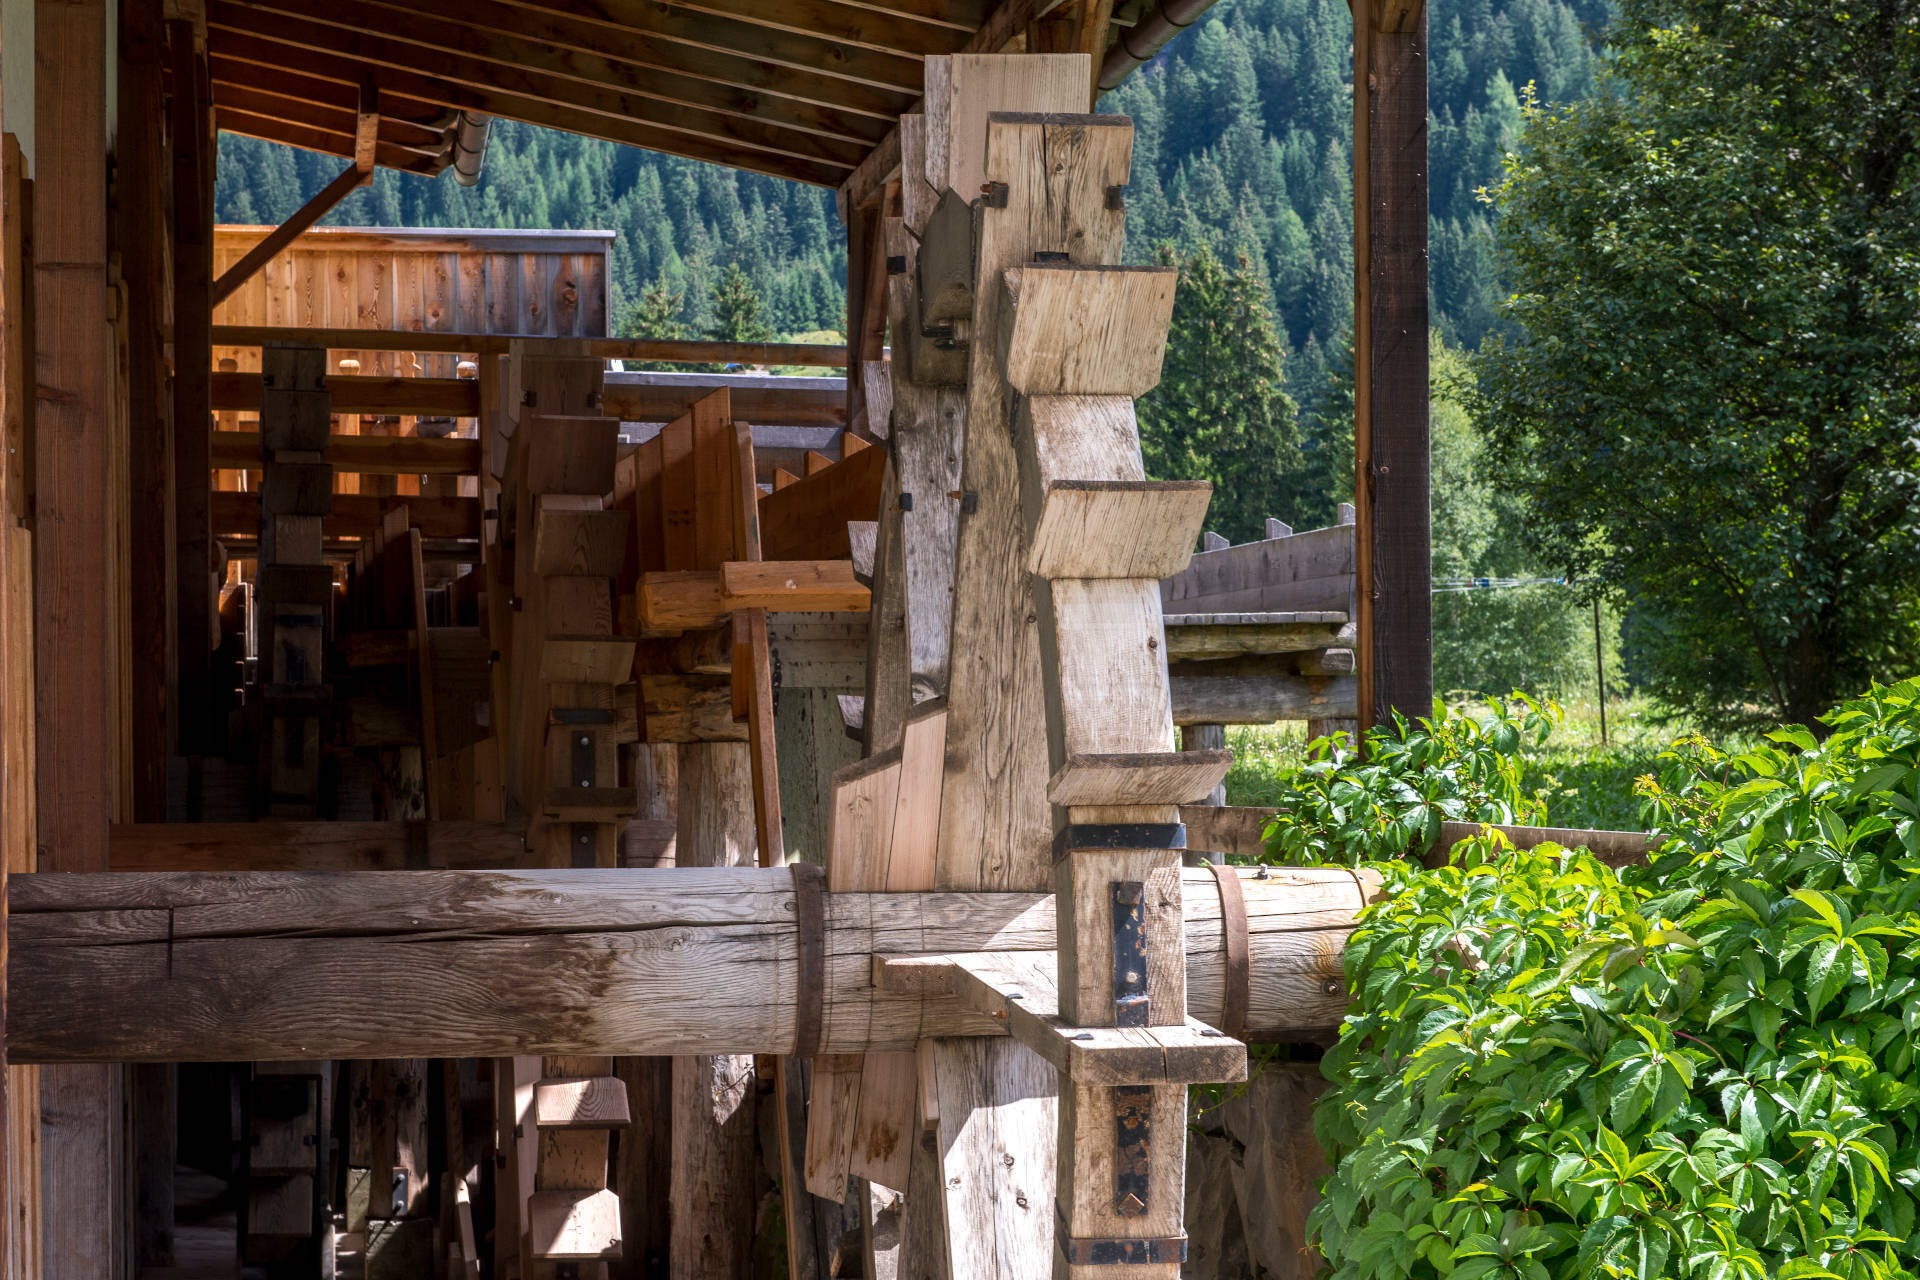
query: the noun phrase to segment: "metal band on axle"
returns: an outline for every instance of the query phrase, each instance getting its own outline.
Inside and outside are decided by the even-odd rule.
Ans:
[[[794,890],[797,935],[795,1033],[793,1057],[812,1057],[817,1053],[822,1035],[825,975],[824,869],[814,864],[794,863],[790,868]]]
[[[1187,827],[1182,823],[1069,824],[1057,831],[1053,846],[1054,857],[1057,862],[1073,849],[1186,849]]]
[[[1229,865],[1207,863],[1208,870],[1214,875],[1220,896],[1225,958],[1222,1013],[1218,1029],[1237,1040],[1245,1041],[1250,1000],[1250,962],[1248,917],[1242,883],[1237,869]]]

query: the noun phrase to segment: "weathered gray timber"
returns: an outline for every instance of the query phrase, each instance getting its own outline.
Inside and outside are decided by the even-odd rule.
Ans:
[[[17,876],[10,881],[9,1049],[12,1062],[285,1060],[298,1058],[493,1057],[527,1054],[788,1054],[794,1049],[799,943],[792,873],[782,868],[369,873],[165,873]],[[1056,933],[1051,893],[825,894],[821,1053],[906,1051],[924,1037],[1002,1035],[1005,1027],[948,996],[892,994],[872,986],[872,955],[1053,950]],[[1354,914],[1378,885],[1345,870],[1279,870],[1244,878],[1251,963],[1249,1022],[1254,1038],[1335,1026],[1347,1005],[1338,959]],[[1189,1013],[1205,1021],[1221,1015],[1225,969],[1220,899],[1210,872],[1190,871],[1183,889]]]

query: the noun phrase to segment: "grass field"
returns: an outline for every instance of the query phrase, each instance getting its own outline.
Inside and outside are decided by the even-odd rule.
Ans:
[[[1690,731],[1683,723],[1659,723],[1659,708],[1641,698],[1608,702],[1607,744],[1601,746],[1598,706],[1590,700],[1562,705],[1565,716],[1545,745],[1528,755],[1527,785],[1544,793],[1550,826],[1630,830],[1642,828],[1638,802],[1633,792],[1635,778],[1657,770],[1657,756],[1670,742]],[[1235,762],[1226,780],[1229,805],[1276,805],[1281,780],[1305,759],[1304,724],[1285,723],[1273,726],[1229,728],[1226,744],[1235,752]]]

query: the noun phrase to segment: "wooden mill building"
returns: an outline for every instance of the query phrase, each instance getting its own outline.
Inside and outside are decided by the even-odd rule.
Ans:
[[[1091,106],[1206,6],[1193,0],[8,0],[0,5],[0,825],[7,891],[3,1249],[8,1276],[748,1277],[1171,1278],[1190,1262],[1183,1143],[1190,1085],[1244,1078],[1248,1042],[1324,1042],[1345,1007],[1337,950],[1372,883],[1344,872],[1240,872],[1206,856],[1245,845],[1207,806],[1230,760],[1201,727],[1233,718],[1232,689],[1303,690],[1300,715],[1377,717],[1428,708],[1425,19],[1421,0],[1355,0],[1357,498],[1351,526],[1196,555],[1210,493],[1143,476],[1132,401],[1157,383],[1174,289],[1170,270],[1122,264],[1132,126]],[[849,244],[845,348],[640,343],[607,337],[604,238],[309,229],[377,167],[470,182],[493,119],[522,121],[835,189]],[[281,228],[215,229],[215,134],[223,129],[338,156],[341,176]],[[724,365],[812,367],[811,379],[699,372]],[[686,364],[682,373],[624,373],[618,358]]]

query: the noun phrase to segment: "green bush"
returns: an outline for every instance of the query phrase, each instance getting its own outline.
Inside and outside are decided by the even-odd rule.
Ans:
[[[1391,728],[1376,729],[1369,736],[1367,758],[1362,762],[1341,734],[1309,742],[1306,760],[1267,797],[1279,811],[1264,833],[1269,858],[1282,863],[1355,865],[1426,847],[1438,837],[1443,820],[1533,824],[1545,819],[1540,795],[1526,789],[1522,748],[1543,745],[1559,715],[1557,707],[1514,693],[1509,702],[1486,699],[1484,719],[1435,701],[1433,718],[1410,722],[1397,715]]]
[[[1920,681],[1907,681],[1841,705],[1825,743],[1796,728],[1736,756],[1686,739],[1640,787],[1659,849],[1650,865],[1616,873],[1580,850],[1515,851],[1493,833],[1457,846],[1450,865],[1430,872],[1404,862],[1384,864],[1389,893],[1363,916],[1344,957],[1356,1003],[1323,1067],[1333,1084],[1314,1120],[1334,1167],[1310,1221],[1336,1277],[1560,1280],[1604,1276],[1717,1280],[1911,1277],[1919,1253],[1920,1103],[1915,1051],[1920,1035],[1920,745]],[[1340,823],[1341,783],[1325,779],[1324,847],[1338,854],[1386,847]],[[1387,795],[1404,825],[1415,803],[1377,780],[1354,789],[1362,808]],[[1496,797],[1514,771],[1476,762],[1467,771]]]

